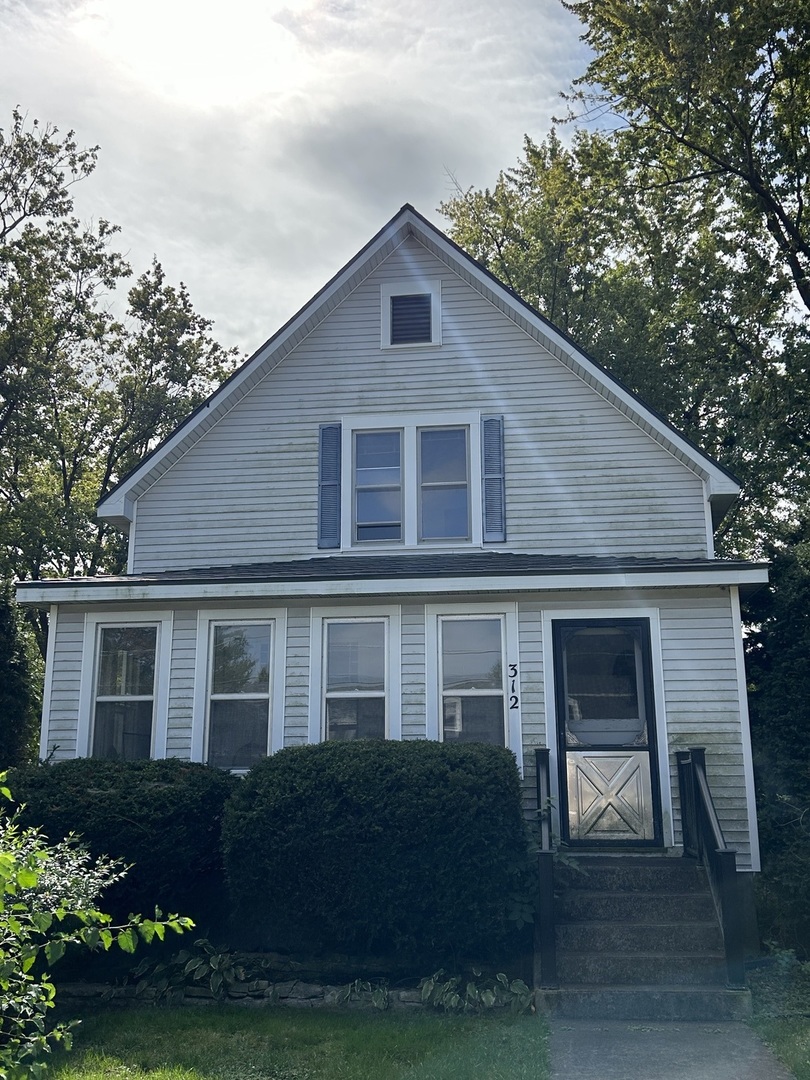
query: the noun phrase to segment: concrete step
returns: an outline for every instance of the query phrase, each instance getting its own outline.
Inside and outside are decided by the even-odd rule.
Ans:
[[[565,987],[558,989],[537,989],[535,999],[538,1011],[562,1018],[598,1020],[703,1021],[740,1021],[751,1017],[751,997],[749,991],[717,988],[649,985],[633,987]]]
[[[682,922],[660,923],[625,923],[612,921],[559,923],[556,928],[556,941],[558,950],[589,951],[596,954],[604,952],[679,954],[685,951],[696,953],[722,952],[723,946],[721,931],[716,921],[695,922],[686,924]]]
[[[676,892],[705,891],[708,886],[704,870],[690,859],[659,857],[622,858],[616,857],[583,856],[560,868],[557,874],[558,885],[564,889],[584,889],[590,891],[647,892]]]
[[[657,953],[627,955],[623,953],[560,952],[557,958],[558,977],[564,986],[594,985],[613,987],[644,985],[701,986],[723,986],[726,981],[725,957],[721,954],[687,954],[663,956]]]
[[[581,889],[568,889],[559,896],[556,905],[556,917],[558,922],[641,922],[645,923],[710,922],[716,918],[715,908],[710,892],[666,893],[614,892],[592,891]]]

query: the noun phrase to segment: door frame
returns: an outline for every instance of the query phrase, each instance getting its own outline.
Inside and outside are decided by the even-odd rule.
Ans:
[[[631,623],[640,624],[646,642],[645,681],[648,696],[648,706],[654,718],[650,743],[650,764],[655,812],[655,840],[612,842],[572,841],[573,845],[580,849],[591,847],[596,851],[618,846],[624,849],[659,847],[671,848],[675,845],[668,747],[668,726],[665,707],[664,678],[659,611],[658,607],[572,606],[546,608],[542,611],[546,730],[546,745],[550,748],[553,809],[552,814],[557,836],[567,840],[567,780],[564,774],[566,759],[565,752],[561,753],[561,736],[557,700],[556,625],[560,623],[589,625]]]

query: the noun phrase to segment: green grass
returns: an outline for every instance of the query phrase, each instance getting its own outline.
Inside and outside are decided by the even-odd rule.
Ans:
[[[751,972],[748,980],[752,990],[754,1009],[752,1025],[761,1038],[769,1045],[779,1059],[799,1080],[810,1080],[810,964],[797,961],[790,953],[777,954],[776,962],[769,967]]]
[[[548,1080],[547,1037],[545,1023],[537,1018],[447,1017],[417,1013],[412,1014],[218,1006],[201,1008],[161,1008],[101,1009],[88,1012],[76,1033],[73,1052],[56,1054],[51,1071],[52,1080],[470,1080],[484,1076],[489,1080]]]

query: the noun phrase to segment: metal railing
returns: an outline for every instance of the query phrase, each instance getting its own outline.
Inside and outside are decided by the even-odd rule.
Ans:
[[[534,926],[535,986],[545,988],[556,988],[558,984],[556,952],[555,925],[553,844],[551,818],[550,750],[546,748],[535,748],[537,804],[539,824],[538,877],[538,891]]]
[[[695,857],[706,868],[720,923],[724,942],[728,987],[736,989],[745,987],[744,949],[745,939],[744,904],[740,879],[736,866],[736,850],[726,844],[715,808],[706,774],[705,748],[697,747],[676,752],[680,798],[684,854]]]

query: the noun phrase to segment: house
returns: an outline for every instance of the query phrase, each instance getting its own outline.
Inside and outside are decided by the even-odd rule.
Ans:
[[[174,756],[241,770],[285,745],[354,738],[481,740],[511,747],[526,780],[527,806],[534,796],[535,747],[548,747],[555,830],[574,850],[676,853],[683,841],[676,752],[702,745],[720,825],[743,873],[759,868],[741,633],[739,593],[766,581],[764,565],[714,558],[713,529],[740,493],[733,478],[407,204],[322,290],[100,503],[97,513],[129,534],[126,576],[21,582],[18,601],[50,608],[50,628],[41,752],[54,758]]]

